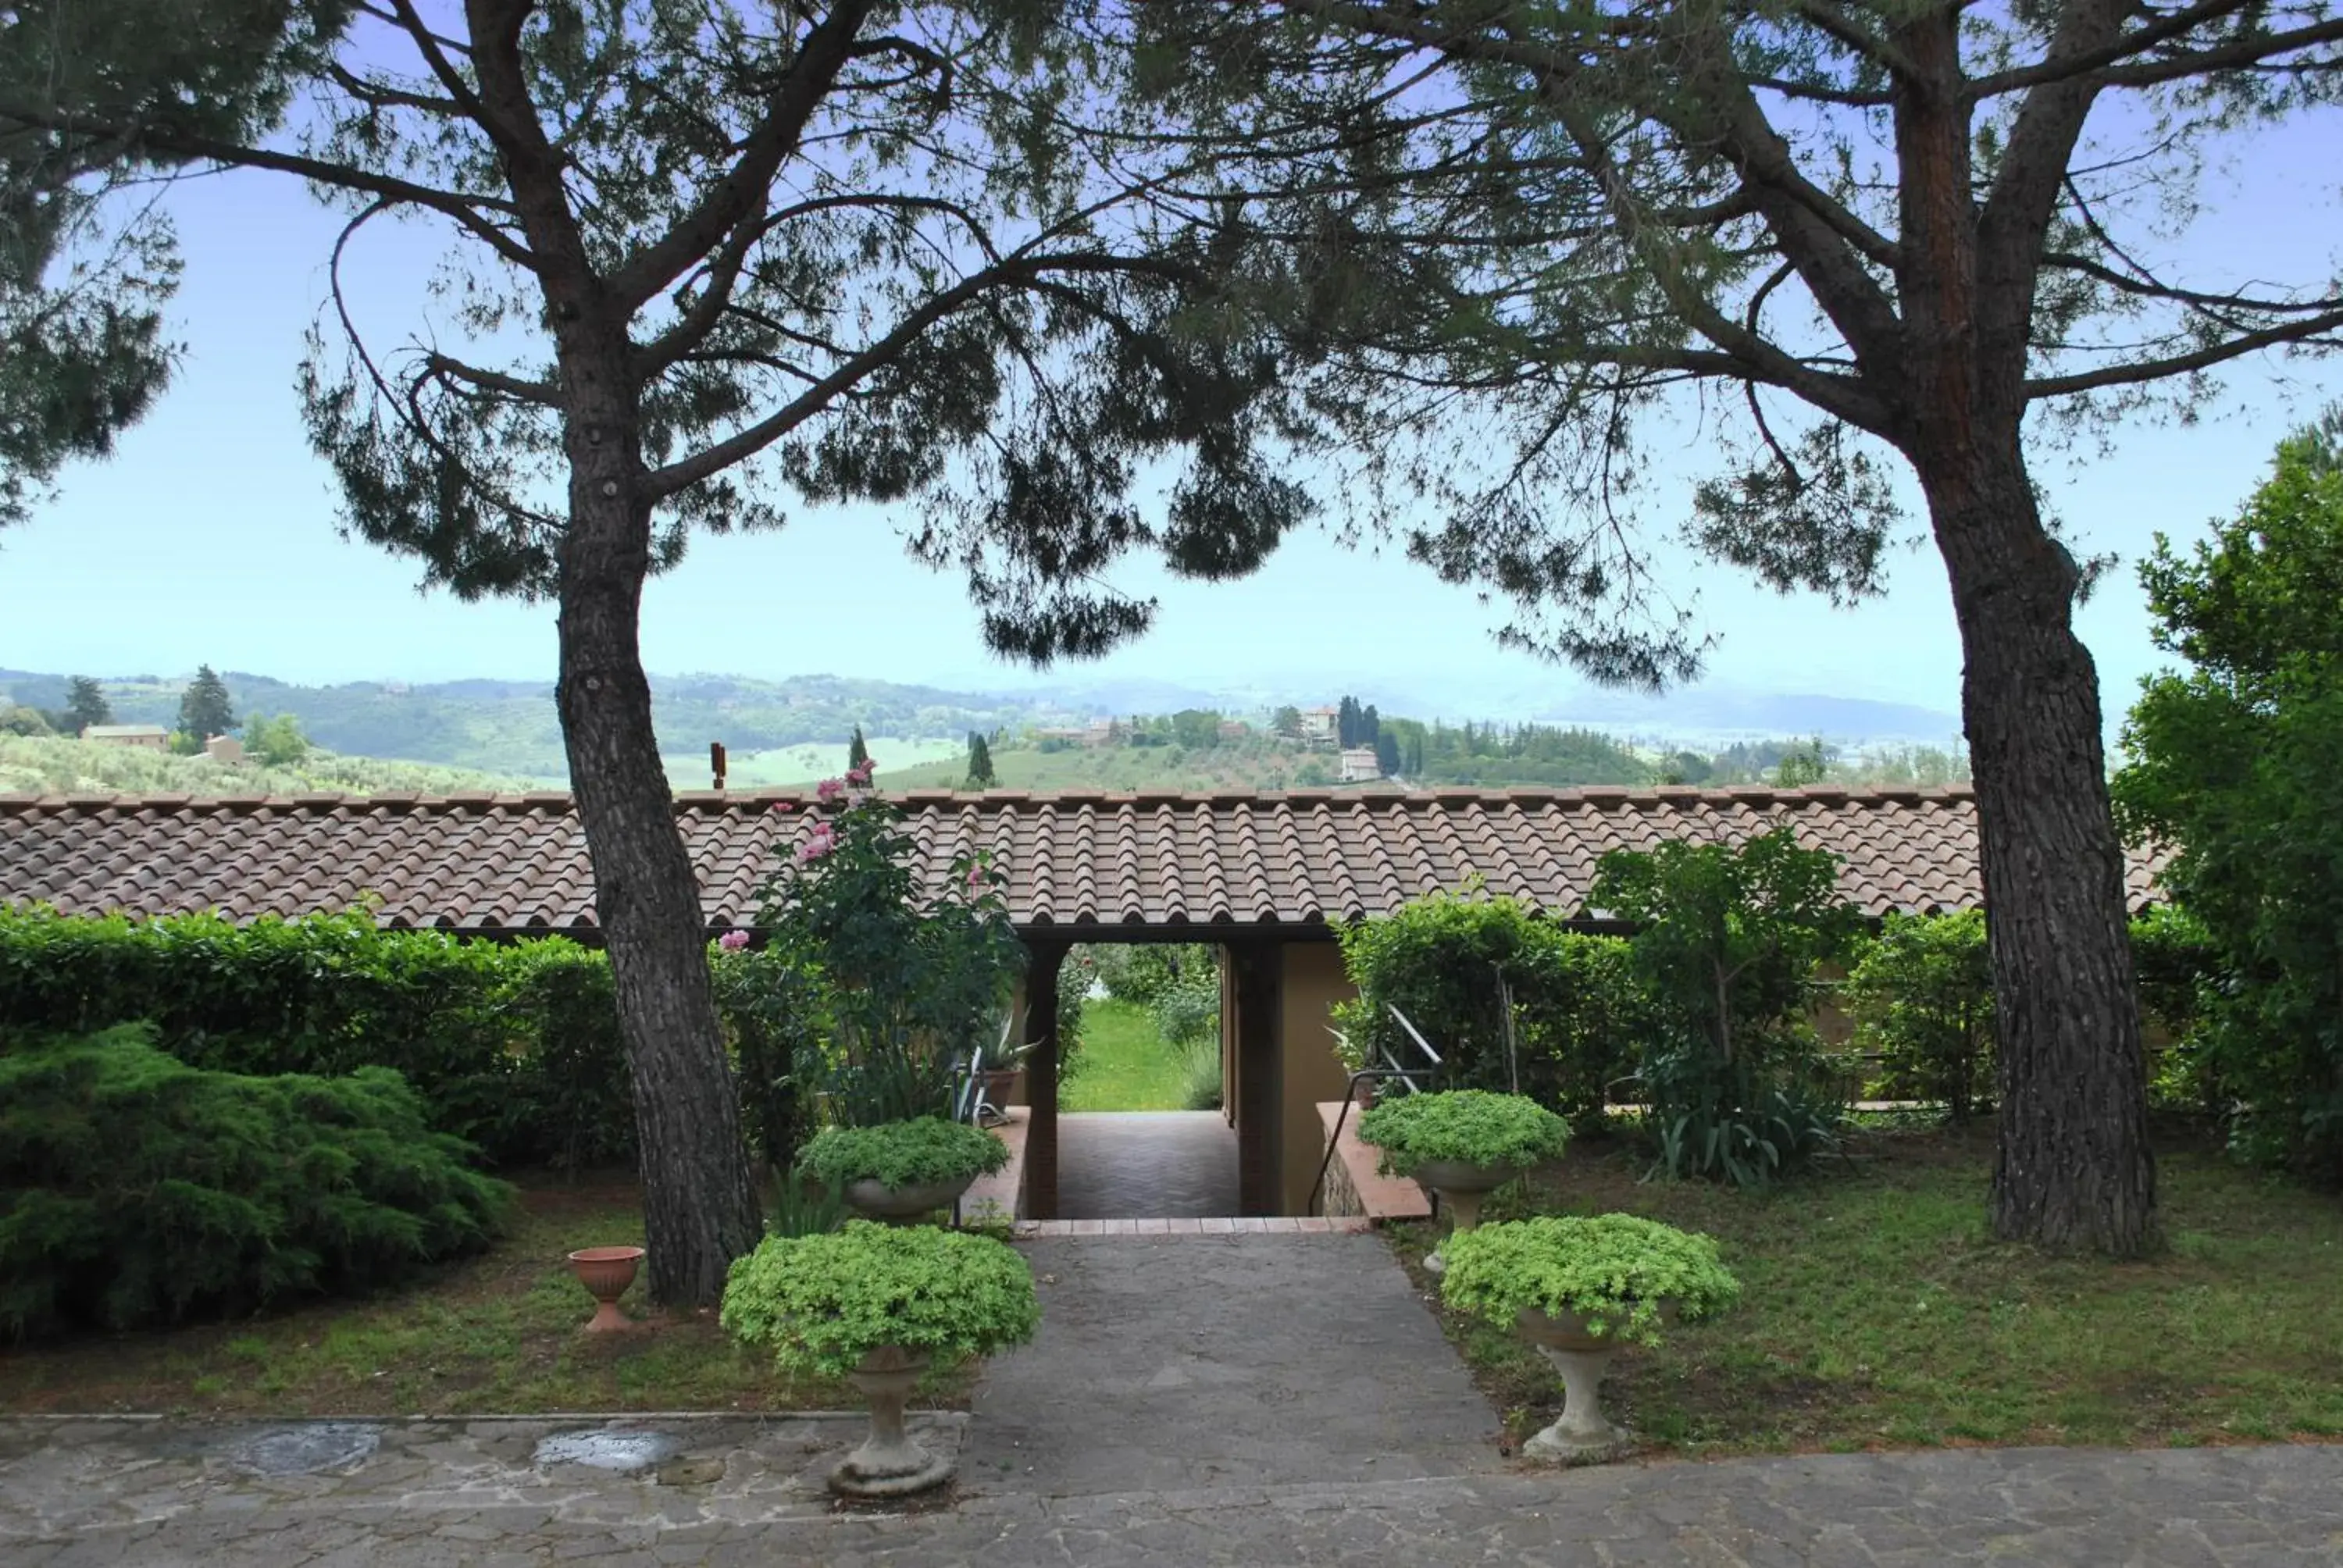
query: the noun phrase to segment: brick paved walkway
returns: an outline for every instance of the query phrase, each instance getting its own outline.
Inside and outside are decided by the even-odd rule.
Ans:
[[[1059,1122],[1059,1218],[1066,1220],[1230,1216],[1239,1214],[1237,1137],[1218,1111],[1092,1112],[1061,1114]]]

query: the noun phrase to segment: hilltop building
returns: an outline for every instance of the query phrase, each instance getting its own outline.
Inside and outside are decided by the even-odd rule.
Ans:
[[[149,724],[127,724],[124,725],[96,725],[84,728],[80,733],[80,739],[96,743],[165,750],[168,749],[169,734],[163,726]]]

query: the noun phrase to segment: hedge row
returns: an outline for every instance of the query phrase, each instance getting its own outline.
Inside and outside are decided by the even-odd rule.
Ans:
[[[1574,933],[1511,900],[1437,894],[1342,933],[1346,965],[1363,999],[1336,1010],[1356,1066],[1418,1062],[1419,1052],[1381,1004],[1395,1003],[1444,1056],[1439,1079],[1445,1086],[1503,1089],[1513,1083],[1582,1127],[1599,1124],[1606,1101],[1644,1091],[1633,1080],[1660,1028],[1660,1008],[1635,970],[1626,940]],[[1993,999],[1983,917],[1970,912],[1932,917],[1891,917],[1882,933],[1857,942],[1849,981],[1837,998],[1855,1027],[1853,1050],[1879,1062],[1867,1077],[1850,1060],[1865,1097],[1942,1099],[1960,1112],[1994,1093]],[[2131,923],[2141,1009],[2152,1033],[2151,1089],[2159,1108],[2220,1115],[2235,1109],[2197,1028],[2201,1002],[2218,966],[2201,927],[2171,909],[2159,907]],[[1503,995],[1513,1001],[1512,1061],[1508,1060]]]
[[[630,1081],[606,954],[559,937],[498,944],[433,931],[381,930],[357,914],[236,924],[211,915],[91,919],[0,908],[0,1052],[9,1037],[86,1035],[133,1020],[150,1023],[156,1046],[194,1068],[247,1075],[345,1075],[368,1066],[396,1069],[422,1098],[431,1128],[473,1143],[497,1167],[578,1167],[631,1161],[635,1137]],[[753,1131],[789,1140],[792,1111],[785,1073],[804,1011],[799,989],[777,982],[763,954],[714,952],[719,1005],[739,1054],[744,1099]]]

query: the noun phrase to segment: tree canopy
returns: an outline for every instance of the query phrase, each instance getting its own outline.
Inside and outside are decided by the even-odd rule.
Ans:
[[[179,136],[248,139],[277,123],[293,85],[311,69],[355,8],[349,0],[153,0],[134,5],[98,0],[21,0],[0,10],[0,101],[74,106],[78,113],[106,117],[106,129],[77,133],[51,121],[0,120],[0,527],[18,522],[68,458],[107,456],[117,432],[141,417],[168,377],[176,351],[166,337],[163,308],[176,289],[180,267],[173,232],[141,186],[187,160],[141,135],[144,126],[167,123]]]
[[[202,665],[183,693],[178,711],[177,730],[197,747],[211,738],[226,734],[237,726],[229,693],[224,682],[208,665]]]
[[[2333,415],[2281,445],[2272,472],[2235,518],[2186,552],[2163,540],[2142,567],[2158,646],[2186,663],[2147,678],[2123,735],[2127,761],[2116,779],[2117,800],[2131,832],[2175,850],[2160,881],[2212,940],[2222,980],[2202,990],[2203,1013],[2195,1030],[2200,1069],[2233,1107],[2233,1144],[2248,1157],[2343,1175],[2343,873],[2335,858],[2336,824],[2343,816],[2343,417]]]

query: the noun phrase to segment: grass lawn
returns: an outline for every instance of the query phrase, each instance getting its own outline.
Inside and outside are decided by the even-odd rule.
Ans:
[[[1962,1132],[1877,1133],[1860,1141],[1856,1169],[1835,1168],[1768,1194],[1741,1194],[1704,1185],[1638,1181],[1646,1162],[1638,1149],[1588,1140],[1540,1176],[1491,1200],[1483,1219],[1625,1211],[1715,1235],[1745,1291],[1739,1307],[1708,1323],[1676,1327],[1660,1350],[1624,1350],[1611,1365],[1609,1411],[1655,1448],[1690,1453],[2023,1443],[2170,1445],[2343,1438],[2343,1201],[2237,1169],[2201,1147],[2165,1152],[2158,1184],[2169,1251],[2153,1261],[2127,1265],[2050,1258],[1988,1240],[1982,1219],[1993,1151],[1989,1127]],[[1509,1334],[1443,1311],[1443,1322],[1518,1441],[1559,1412],[1560,1389],[1552,1370]],[[1395,1239],[1419,1287],[1429,1228],[1408,1226]]]
[[[1182,1097],[1183,1077],[1178,1059],[1160,1035],[1147,1009],[1135,1003],[1095,998],[1084,1003],[1080,1070],[1061,1091],[1061,1109],[1071,1111],[1178,1111],[1187,1109]]]
[[[273,1416],[700,1409],[725,1411],[860,1408],[860,1396],[843,1386],[778,1373],[767,1355],[737,1346],[709,1315],[641,1322],[634,1331],[589,1339],[577,1332],[592,1305],[563,1260],[570,1249],[642,1241],[638,1195],[630,1183],[529,1188],[507,1237],[489,1253],[447,1268],[407,1290],[363,1301],[311,1304],[236,1323],[79,1338],[0,1350],[0,1412],[125,1412]],[[948,1372],[922,1402],[962,1404],[970,1377]],[[645,1316],[640,1280],[620,1305],[639,1320]]]

